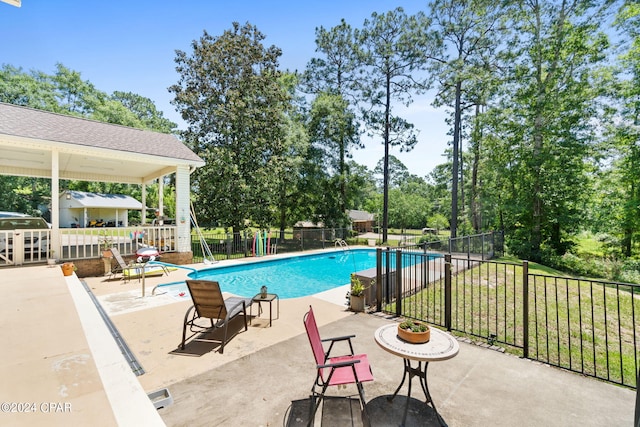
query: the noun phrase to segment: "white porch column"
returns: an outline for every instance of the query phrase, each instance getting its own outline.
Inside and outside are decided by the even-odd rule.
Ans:
[[[147,192],[146,191],[146,184],[143,183],[142,185],[141,194],[142,192],[141,199],[142,206],[141,219],[141,223],[142,225],[146,224],[146,216],[147,212],[146,197]]]
[[[190,210],[190,175],[188,166],[178,166],[176,170],[176,212],[177,240],[176,250],[179,252],[191,252],[191,233]]]
[[[62,257],[61,248],[61,242],[59,226],[59,215],[60,217],[59,207],[59,153],[57,149],[52,149],[51,154],[51,221],[52,227],[51,234],[50,249],[55,250],[58,257]],[[48,253],[46,257],[50,257]]]
[[[164,221],[164,196],[163,198],[164,192],[164,176],[163,176],[158,179],[158,216],[159,222],[160,224],[164,224],[163,219]]]

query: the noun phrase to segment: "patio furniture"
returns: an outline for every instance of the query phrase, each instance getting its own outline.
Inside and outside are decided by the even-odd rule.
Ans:
[[[319,333],[311,305],[309,311],[305,314],[303,319],[305,327],[316,363],[317,374],[312,389],[313,409],[310,416],[309,425],[313,422],[317,410],[325,396],[326,389],[330,386],[337,386],[351,384],[355,384],[359,394],[362,410],[364,424],[368,426],[368,418],[364,393],[362,383],[373,380],[371,368],[366,354],[354,354],[351,338],[356,336],[352,335],[321,339]],[[334,344],[345,340],[349,344],[350,354],[333,357],[330,354],[333,348]],[[325,352],[323,342],[329,342],[329,349]],[[322,388],[318,393],[317,388]]]
[[[227,339],[228,323],[237,315],[242,314],[244,319],[244,325],[245,331],[248,330],[246,309],[252,304],[252,298],[235,297],[231,297],[224,299],[218,282],[205,280],[185,280],[194,304],[187,311],[184,318],[183,331],[181,349],[185,349],[185,343],[187,339],[186,335],[187,327],[193,334],[188,338],[191,338],[198,333],[205,332],[209,332],[219,328],[224,328],[221,344],[220,353],[223,353]],[[206,326],[196,322],[202,319],[209,319],[210,326]]]
[[[272,325],[273,315],[272,304],[275,299],[277,306],[277,315],[276,319],[279,319],[279,304],[280,300],[278,295],[273,293],[268,293],[264,295],[260,293],[253,296],[253,302],[258,303],[258,318],[262,312],[262,308],[261,303],[264,302],[269,302],[269,327],[273,326]],[[250,312],[250,317],[253,318],[252,313],[252,306]]]
[[[113,274],[122,274],[122,279],[126,281],[132,277],[137,277],[139,281],[143,274],[143,269],[147,269],[144,273],[148,274],[152,274],[151,267],[147,267],[144,263],[131,263],[127,264],[120,253],[118,248],[114,246],[109,249],[117,263],[117,265],[112,268],[109,274],[109,280]],[[169,275],[169,271],[166,266],[159,264],[154,264],[153,270],[162,271],[164,274]]]
[[[109,249],[117,263],[117,265],[111,268],[111,270],[109,273],[109,280],[114,275],[118,274],[122,274],[122,279],[125,279],[124,271],[125,271],[133,267],[125,262],[117,247],[111,247]]]
[[[439,423],[443,426],[447,425],[438,413],[429,391],[427,379],[427,370],[429,362],[447,360],[457,355],[459,351],[459,345],[457,340],[449,334],[436,328],[430,327],[430,340],[424,343],[416,344],[405,341],[398,337],[398,323],[392,323],[378,328],[374,334],[375,341],[384,350],[392,354],[403,358],[404,370],[402,381],[388,401],[393,400],[408,377],[408,391],[403,419],[400,426],[404,426],[407,416],[411,392],[412,379],[415,375],[419,377],[421,387],[426,397],[426,404],[431,403]],[[411,361],[418,361],[418,366],[412,368]]]

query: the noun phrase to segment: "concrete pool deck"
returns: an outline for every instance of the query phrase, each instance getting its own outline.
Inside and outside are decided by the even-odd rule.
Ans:
[[[285,425],[290,416],[307,399],[316,372],[302,322],[303,313],[313,304],[322,337],[356,333],[355,351],[368,353],[376,381],[365,384],[367,404],[374,426],[396,425],[402,414],[406,384],[392,404],[384,398],[394,392],[402,374],[402,361],[381,350],[373,341],[373,331],[393,319],[371,314],[354,314],[346,310],[343,289],[315,296],[280,301],[280,317],[269,327],[267,317],[254,318],[246,333],[237,321],[232,322],[238,332],[218,354],[218,342],[198,341],[187,345],[185,351],[178,351],[184,314],[190,303],[167,295],[150,296],[154,285],[185,279],[186,270],[173,271],[169,276],[147,278],[144,299],[139,281],[106,281],[101,277],[84,279],[146,372],[136,378],[119,352],[114,352],[114,340],[98,316],[80,281],[74,276],[64,278],[59,268],[37,266],[2,269],[0,316],[3,336],[1,402],[36,403],[36,412],[0,412],[0,424],[20,426],[43,425],[167,425],[266,426]],[[462,341],[460,354],[449,361],[433,363],[429,370],[429,386],[440,413],[449,426],[568,426],[632,426],[635,391],[588,378]],[[432,410],[419,401],[420,395],[415,383],[410,403],[408,425],[436,425]],[[173,397],[173,404],[156,411],[146,394],[166,387]],[[354,388],[330,393],[354,395]],[[332,406],[328,403],[325,416],[330,416]],[[317,426],[323,414],[319,412]]]

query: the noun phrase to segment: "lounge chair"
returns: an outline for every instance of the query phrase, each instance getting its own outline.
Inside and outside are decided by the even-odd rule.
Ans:
[[[320,338],[312,307],[309,310],[304,316],[304,324],[314,356],[316,363],[317,374],[312,389],[312,394],[314,406],[309,422],[311,426],[318,408],[324,397],[328,386],[336,386],[350,384],[356,384],[362,405],[363,421],[368,426],[368,417],[366,409],[366,405],[362,383],[373,380],[371,368],[366,354],[354,354],[351,339],[356,335],[350,335],[324,339]],[[345,341],[349,344],[350,354],[334,357],[329,356],[335,343]],[[323,342],[330,342],[329,349],[325,352]],[[319,393],[316,388],[322,388]]]
[[[184,351],[186,338],[187,327],[192,333],[189,339],[198,333],[211,331],[221,327],[224,327],[223,338],[221,344],[220,353],[223,353],[225,344],[227,340],[227,331],[230,320],[239,314],[243,314],[245,332],[247,329],[247,315],[246,310],[252,303],[252,298],[235,297],[231,297],[224,299],[218,282],[205,280],[186,280],[187,285],[194,305],[188,309],[184,318],[183,331],[181,347]],[[200,319],[209,319],[211,326],[205,326],[196,322]]]
[[[127,264],[120,253],[118,248],[114,246],[110,248],[112,254],[117,263],[117,265],[112,268],[109,274],[109,279],[114,275],[118,274],[122,274],[122,279],[125,281],[133,276],[140,278],[141,274],[140,270],[137,275],[131,273],[146,267],[143,263],[131,264]],[[156,264],[162,268],[163,273],[169,275],[169,271],[164,265],[160,264]]]
[[[127,264],[124,260],[117,247],[113,247],[109,249],[117,263],[117,265],[112,268],[109,274],[109,280],[114,275],[118,274],[122,274],[122,278],[125,279],[124,272],[128,270],[132,267]]]

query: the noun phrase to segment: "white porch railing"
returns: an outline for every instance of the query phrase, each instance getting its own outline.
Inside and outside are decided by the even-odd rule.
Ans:
[[[134,227],[81,228],[70,228],[60,229],[60,247],[56,251],[56,258],[63,260],[94,258],[100,257],[103,248],[116,246],[123,255],[133,255],[138,248],[148,246],[157,247],[161,252],[176,251],[176,226],[139,226]]]
[[[45,262],[49,254],[49,244],[51,235],[51,231],[47,229],[21,229],[19,230],[0,230],[0,266],[16,265],[20,265],[24,263],[30,263]]]
[[[59,229],[60,237],[60,246],[56,248],[50,246],[54,230],[0,230],[0,267],[6,266],[46,262],[49,257],[63,261],[92,258],[100,258],[103,247],[117,246],[122,255],[133,255],[139,247],[152,246],[158,248],[160,252],[176,251],[176,226],[138,226],[136,227],[78,228],[69,228]]]

